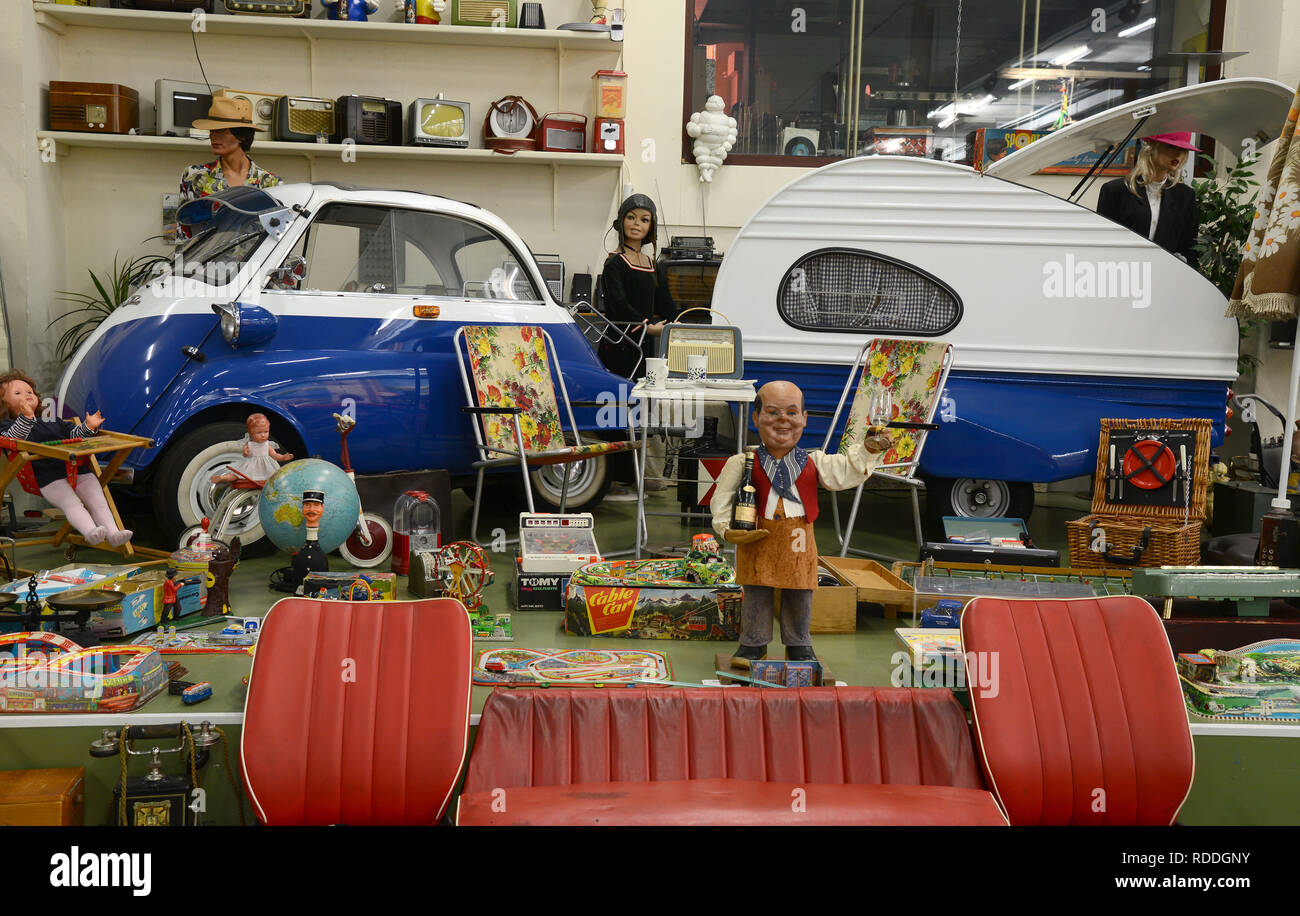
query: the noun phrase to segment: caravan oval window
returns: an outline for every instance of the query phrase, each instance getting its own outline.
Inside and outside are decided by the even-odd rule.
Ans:
[[[778,310],[785,322],[797,328],[815,331],[853,331],[930,336],[944,334],[956,325],[962,313],[961,301],[950,287],[921,270],[881,256],[859,251],[837,249],[812,252],[793,265],[783,279],[778,292]]]

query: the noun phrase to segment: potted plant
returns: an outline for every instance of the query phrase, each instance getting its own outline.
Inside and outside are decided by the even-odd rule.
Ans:
[[[94,289],[92,293],[76,293],[60,290],[60,299],[80,306],[52,320],[46,330],[66,319],[73,319],[73,323],[64,330],[56,345],[56,356],[62,362],[66,362],[101,322],[124,302],[141,285],[154,277],[161,266],[171,263],[166,255],[151,254],[132,257],[120,263],[116,255],[111,268],[101,275],[92,270],[88,270]]]
[[[1258,156],[1244,156],[1229,168],[1222,168],[1212,156],[1201,155],[1211,173],[1206,179],[1194,182],[1200,225],[1197,247],[1199,255],[1199,269],[1227,298],[1231,297],[1240,265],[1242,248],[1251,229],[1255,211],[1255,195],[1259,184],[1251,173]],[[1239,375],[1252,375],[1259,361],[1252,356],[1241,353],[1238,362]],[[1239,337],[1244,340],[1262,321],[1239,322]]]

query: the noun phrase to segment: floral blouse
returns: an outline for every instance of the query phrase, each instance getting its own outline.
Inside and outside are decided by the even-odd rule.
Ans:
[[[206,164],[190,166],[181,176],[180,187],[182,202],[205,197],[228,188],[221,162],[217,160]],[[264,188],[280,185],[281,180],[278,176],[261,168],[250,158],[250,170],[244,185],[253,187]]]

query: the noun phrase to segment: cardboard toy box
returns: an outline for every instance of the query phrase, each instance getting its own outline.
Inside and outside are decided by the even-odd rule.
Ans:
[[[396,600],[396,574],[389,572],[368,572],[363,575],[352,571],[324,572],[309,573],[303,580],[303,596],[312,598],[331,600],[354,600],[341,596],[341,591],[350,590],[354,583],[362,583],[356,587],[364,594],[369,591],[368,598],[355,600],[376,600],[391,601]]]
[[[166,578],[164,572],[152,570],[105,588],[113,588],[126,594],[121,602],[91,614],[89,624],[93,632],[102,638],[121,637],[158,626],[164,604],[163,589]],[[200,585],[196,580],[179,584],[177,595],[180,615],[184,616],[200,610]]]
[[[515,608],[520,611],[560,611],[565,609],[565,596],[570,576],[557,574],[538,574],[532,575],[518,572],[516,577],[515,598]]]
[[[659,587],[587,586],[570,584],[566,599],[565,629],[569,636],[609,636],[658,639],[735,640],[739,638],[742,590],[739,586]]]

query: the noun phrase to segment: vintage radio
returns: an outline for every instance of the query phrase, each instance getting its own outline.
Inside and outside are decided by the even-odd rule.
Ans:
[[[213,0],[111,0],[110,6],[114,8],[155,11],[191,12],[198,9],[211,13],[213,9]]]
[[[537,149],[542,151],[563,152],[586,152],[586,140],[587,118],[579,114],[568,112],[552,112],[543,116],[538,127],[537,142]]]
[[[518,0],[451,0],[451,20],[453,25],[462,26],[477,26],[505,28],[515,28],[518,24]]]
[[[544,12],[540,2],[525,2],[519,17],[519,28],[544,30],[546,28]]]
[[[594,152],[623,155],[625,151],[625,123],[623,119],[597,117],[594,123]]]
[[[49,87],[49,129],[55,130],[125,134],[139,129],[139,98],[136,90],[118,84],[51,81]]]
[[[209,87],[203,84],[164,79],[155,81],[155,127],[157,136],[207,136],[207,131],[192,130],[193,121],[206,117],[212,101]]]
[[[535,108],[520,96],[507,96],[490,104],[484,123],[484,141],[486,147],[495,151],[511,153],[521,150],[536,150],[538,117]]]
[[[440,97],[417,99],[411,103],[408,115],[407,137],[411,144],[447,147],[467,148],[469,144],[470,104],[465,102],[446,100]]]
[[[255,15],[309,18],[311,10],[309,0],[222,0],[226,12],[241,15]]]
[[[335,104],[335,126],[333,142],[340,143],[348,139],[360,145],[379,145],[400,146],[402,142],[402,105],[394,100],[352,95],[338,98]]]
[[[252,107],[252,118],[256,132],[256,140],[271,140],[275,119],[275,108],[279,95],[259,92],[233,89],[222,89],[214,92],[214,98],[245,99]]]
[[[330,99],[285,96],[278,98],[275,104],[274,137],[276,141],[315,142],[322,136],[328,138],[335,130],[335,102]]]

